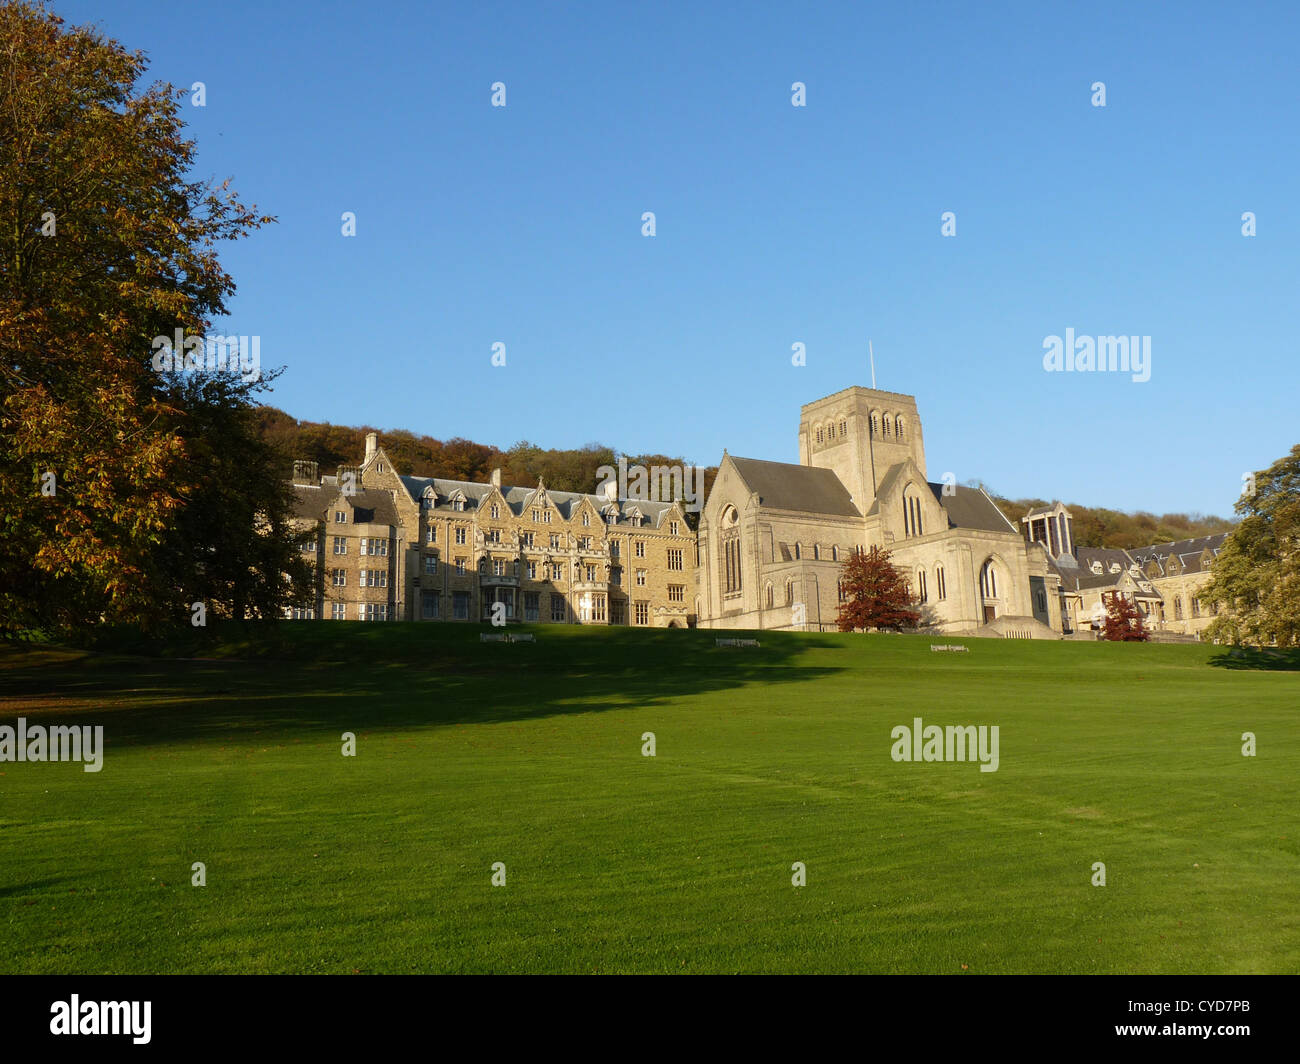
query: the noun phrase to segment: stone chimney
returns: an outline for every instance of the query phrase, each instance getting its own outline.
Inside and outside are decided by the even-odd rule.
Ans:
[[[502,471],[500,467],[492,469],[490,480],[492,485],[500,490],[502,477]]]
[[[365,463],[368,463],[374,456],[376,452],[378,444],[378,437],[376,432],[371,432],[366,435]]]
[[[315,485],[319,483],[317,462],[308,460],[295,460],[293,466],[293,484]]]

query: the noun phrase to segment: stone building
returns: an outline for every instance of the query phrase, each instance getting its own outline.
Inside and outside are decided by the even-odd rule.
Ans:
[[[695,538],[679,502],[618,500],[615,485],[603,495],[550,491],[541,481],[533,488],[504,486],[497,469],[488,484],[398,475],[372,432],[362,465],[320,478],[314,463],[296,463],[293,487],[299,526],[316,526],[317,596],[313,609],[289,615],[336,620],[426,620],[617,624],[654,627],[683,627],[695,623]]]
[[[838,570],[847,553],[879,546],[892,551],[892,562],[908,575],[925,623],[939,631],[1052,638],[1059,629],[1059,596],[1047,593],[1049,570],[1046,555],[1020,533],[982,490],[928,480],[921,422],[913,396],[853,386],[802,407],[798,436],[800,463],[778,463],[725,455],[700,519],[698,623],[709,627],[833,630],[840,597]]]

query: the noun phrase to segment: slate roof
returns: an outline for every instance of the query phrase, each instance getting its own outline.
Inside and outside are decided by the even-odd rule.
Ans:
[[[993,501],[981,489],[955,485],[955,494],[944,495],[944,484],[928,483],[929,488],[948,515],[949,527],[974,529],[995,532],[1009,532],[1016,535],[1020,534]]]
[[[761,505],[774,509],[849,517],[862,517],[845,487],[833,471],[823,468],[742,458],[730,457],[742,481],[759,496]]]
[[[1133,549],[1128,552],[1144,567],[1151,560],[1156,561],[1162,574],[1166,572],[1170,557],[1177,557],[1184,567],[1201,557],[1206,550],[1210,551],[1213,557],[1217,555],[1227,537],[1227,533],[1153,545]]]
[[[628,521],[638,513],[652,527],[661,528],[665,516],[673,509],[673,503],[634,499],[612,501],[602,495],[557,491],[546,488],[546,496],[566,521],[571,518],[583,500],[588,500],[602,516],[610,506],[616,507],[620,523]],[[476,510],[495,488],[490,484],[402,475],[401,480],[412,500],[419,504],[427,487],[431,485],[437,494],[435,511],[450,511],[454,509],[452,500],[458,493],[465,499],[465,512]],[[498,489],[513,514],[519,516],[535,502],[539,489],[504,485]]]
[[[294,516],[304,520],[325,520],[328,516],[326,509],[335,504],[348,506],[352,512],[352,523],[374,523],[396,526],[399,522],[393,498],[389,492],[375,489],[362,490],[351,496],[339,498],[339,487],[336,476],[324,477],[319,485],[292,484],[294,496]]]

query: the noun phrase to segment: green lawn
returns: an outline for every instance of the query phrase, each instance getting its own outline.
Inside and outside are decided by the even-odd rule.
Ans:
[[[715,649],[715,632],[536,627],[537,644],[480,644],[474,627],[329,623],[281,625],[273,635],[192,651],[218,660],[187,660],[42,648],[0,647],[0,722],[104,724],[107,752],[98,775],[73,764],[0,763],[0,972],[226,972],[1300,972],[1300,671],[1242,667],[1218,647],[968,640],[969,654],[931,653],[929,637],[761,634],[761,649]],[[928,723],[999,726],[1000,769],[983,774],[974,763],[894,763],[890,730],[918,715]],[[357,733],[358,757],[341,757],[342,732]],[[207,887],[190,886],[193,861],[206,863]],[[1244,731],[1257,735],[1258,757],[1241,756]],[[807,886],[791,886],[793,862],[806,863]],[[657,757],[641,756],[644,731],[656,734]],[[491,886],[493,862],[506,863],[506,886]],[[1106,863],[1107,886],[1091,886],[1095,861]]]

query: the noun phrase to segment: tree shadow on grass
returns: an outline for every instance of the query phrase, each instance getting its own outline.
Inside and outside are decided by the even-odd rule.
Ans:
[[[1209,658],[1209,664],[1216,667],[1239,670],[1300,671],[1300,648],[1232,647]]]
[[[479,626],[430,624],[396,626],[334,622],[280,627],[249,639],[247,629],[212,640],[192,657],[168,659],[43,649],[0,654],[0,723],[24,715],[30,724],[105,725],[105,740],[118,747],[195,741],[280,742],[359,732],[513,722],[571,714],[640,709],[722,691],[734,691],[737,714],[762,690],[819,679],[842,669],[800,661],[814,649],[843,649],[843,642],[816,634],[731,631],[532,626],[510,632],[534,634],[536,643],[481,643]],[[761,647],[716,647],[718,637],[759,639]]]

